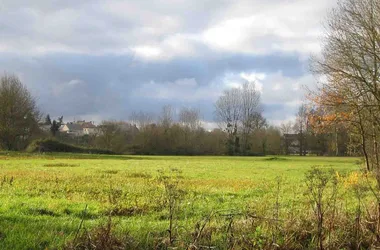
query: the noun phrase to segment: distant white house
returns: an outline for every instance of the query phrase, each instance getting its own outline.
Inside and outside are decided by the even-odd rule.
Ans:
[[[75,136],[80,136],[84,135],[83,129],[81,125],[77,123],[69,123],[62,125],[59,130],[62,134],[63,133],[69,134]]]
[[[98,131],[99,130],[97,126],[95,126],[93,122],[79,121],[75,122],[70,122],[61,126],[59,129],[60,132],[63,133],[69,134],[73,136],[93,135],[99,134]]]
[[[86,135],[93,135],[98,134],[98,128],[92,123],[94,122],[85,122],[81,124],[83,131],[83,133]]]

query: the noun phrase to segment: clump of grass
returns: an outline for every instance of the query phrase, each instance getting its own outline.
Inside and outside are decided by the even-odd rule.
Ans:
[[[128,177],[133,178],[139,178],[148,179],[152,178],[152,175],[147,173],[139,172],[134,172],[136,173],[132,173],[128,175]]]
[[[106,170],[101,172],[104,172],[102,173],[109,174],[116,174],[120,172],[117,170]]]
[[[75,212],[75,216],[79,218],[86,219],[86,220],[89,219],[95,219],[99,218],[100,215],[95,213],[93,213],[86,211],[81,211],[76,213]]]
[[[63,213],[67,215],[71,215],[73,212],[73,211],[67,208],[66,207],[63,211]]]
[[[112,222],[111,218],[109,216],[108,222],[104,224],[97,227],[90,231],[84,230],[80,235],[70,242],[66,243],[64,249],[69,250],[94,250],[100,249],[104,250],[131,249],[137,249],[138,245],[136,241],[126,232],[121,235],[115,233],[115,226]]]
[[[2,186],[7,185],[12,186],[14,182],[15,179],[12,175],[11,177],[3,176],[3,179],[2,177],[0,187],[4,187]]]
[[[114,207],[108,210],[104,213],[105,215],[118,216],[124,216],[129,217],[139,215],[146,213],[146,209],[139,207],[124,207],[116,206],[118,207]]]

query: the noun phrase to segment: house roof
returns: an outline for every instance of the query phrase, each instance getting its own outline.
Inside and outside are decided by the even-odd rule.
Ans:
[[[83,130],[81,125],[79,124],[69,123],[65,125],[68,127],[69,131],[81,131]]]
[[[93,123],[89,122],[86,122],[81,125],[83,129],[84,128],[96,128],[96,127]]]

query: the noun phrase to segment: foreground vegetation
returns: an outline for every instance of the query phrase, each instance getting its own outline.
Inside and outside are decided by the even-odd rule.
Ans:
[[[372,177],[367,177],[359,171],[361,164],[357,158],[279,157],[150,157],[135,156],[52,154],[39,155],[29,154],[0,154],[0,249],[34,249],[71,248],[82,249],[90,248],[107,249],[132,248],[136,249],[178,247],[182,249],[190,248],[213,247],[220,249],[235,248],[272,248],[277,247],[290,249],[317,248],[321,238],[323,246],[349,248],[350,244],[367,247],[376,244],[378,215],[371,212],[375,198],[371,191]],[[319,211],[324,216],[320,227],[318,216]],[[322,211],[316,210],[317,204],[321,205]],[[374,232],[366,227],[372,226]]]

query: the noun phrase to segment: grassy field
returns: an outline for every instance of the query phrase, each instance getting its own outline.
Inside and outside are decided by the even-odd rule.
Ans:
[[[174,215],[173,232],[185,242],[190,240],[192,233],[200,222],[210,214],[229,215],[246,211],[254,211],[258,213],[271,215],[277,199],[280,206],[280,215],[296,214],[307,206],[305,195],[305,173],[315,166],[325,169],[333,168],[338,176],[350,176],[350,172],[359,171],[359,158],[309,157],[169,157],[147,156],[111,156],[56,154],[52,155],[0,154],[0,249],[59,249],[82,233],[105,223],[111,214],[115,234],[128,234],[139,248],[152,248],[165,239],[168,233],[170,217],[170,195],[174,192],[176,211]],[[210,242],[220,246],[224,244],[227,236],[215,233]],[[222,219],[214,225],[219,223],[221,228],[228,224],[228,219]],[[350,194],[341,194],[341,199],[350,199]]]

